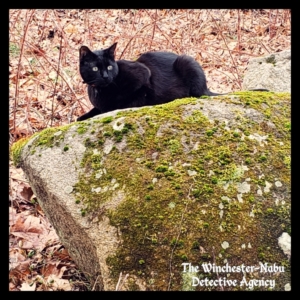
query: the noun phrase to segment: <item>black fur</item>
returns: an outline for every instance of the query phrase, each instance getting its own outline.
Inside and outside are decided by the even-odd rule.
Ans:
[[[206,77],[201,67],[192,57],[184,55],[180,56],[169,52],[148,52],[143,54],[135,61],[120,60],[115,62],[114,58],[114,54],[117,42],[109,48],[92,52],[88,47],[84,46],[80,47],[80,72],[84,82],[88,84],[88,92],[89,98],[94,107],[91,111],[81,116],[77,120],[79,121],[87,119],[99,114],[118,109],[160,104],[169,102],[179,98],[188,97],[199,97],[203,95],[213,96],[221,94],[213,93],[208,90],[206,83]]]

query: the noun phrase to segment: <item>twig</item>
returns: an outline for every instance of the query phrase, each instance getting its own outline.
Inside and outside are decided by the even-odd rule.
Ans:
[[[181,230],[184,216],[187,210],[188,202],[188,200],[187,200],[184,211],[183,211],[179,225],[179,230],[177,235],[176,240],[172,249],[171,252],[169,263],[169,275],[168,292],[170,289],[172,278],[172,261],[174,252],[181,233]],[[188,193],[187,198],[190,199],[190,193],[192,186],[191,186]]]
[[[88,23],[87,24],[85,27],[87,28],[88,34],[88,40],[91,41],[92,41],[92,36],[89,24],[89,21],[88,10],[85,10],[84,12],[85,20],[84,18],[84,23]],[[88,43],[91,44],[91,42]]]
[[[286,17],[289,21],[290,26],[291,24],[291,17],[290,10],[284,10],[283,17],[283,23],[287,22],[286,21]]]
[[[241,35],[240,20],[240,9],[238,9],[238,30],[237,28],[238,36],[238,50],[242,49],[241,48]]]
[[[28,98],[27,102],[25,115],[27,128],[29,134],[32,134],[33,132],[32,126],[31,125],[29,121],[30,113],[30,102],[31,102],[30,100],[33,93],[32,91],[31,94]]]
[[[269,12],[269,37],[270,41],[272,37],[271,33],[272,29],[272,22],[271,9]]]
[[[39,43],[41,42],[44,36],[44,32],[46,27],[45,25],[48,14],[48,10],[46,10],[44,16],[43,22],[42,31],[40,35]]]
[[[57,74],[55,82],[54,90],[53,95],[51,109],[51,120],[50,124],[51,128],[52,126],[54,115],[53,106],[54,108],[54,100],[56,92],[56,90],[58,79],[60,68],[60,63],[62,48],[62,35],[61,35],[59,51],[59,56],[57,70]]]
[[[160,33],[164,36],[171,46],[171,47],[175,49],[180,48],[176,46],[176,48],[171,41],[171,39],[167,36],[165,34],[159,27],[157,24],[157,19],[155,19],[151,24],[155,23],[156,28],[160,31]],[[149,16],[152,20],[154,18],[151,16],[147,10],[146,11],[146,12]],[[161,17],[159,20],[163,19],[165,17]]]
[[[20,19],[20,15],[22,11],[21,9],[17,11],[19,12],[18,13],[16,17],[15,16],[15,20],[12,26],[10,26],[10,31],[12,31],[12,28],[13,30],[18,19],[19,20]]]
[[[129,275],[130,274],[126,274],[119,288],[121,291],[121,289],[123,285],[126,281]]]
[[[58,70],[52,63],[45,54],[41,52],[41,54],[44,58],[56,72],[58,72],[63,81],[65,82],[71,91],[74,95],[77,101],[78,101],[77,95],[68,81],[64,76],[68,77],[66,73],[65,73],[63,69]],[[37,49],[34,45],[27,41],[28,45],[34,49]],[[64,74],[61,73],[63,72]]]
[[[74,103],[74,105],[72,105],[71,109],[68,115],[68,123],[70,124],[72,119],[74,108],[76,107],[77,103]]]
[[[60,66],[60,64],[58,67],[54,66],[50,60],[48,58],[43,52],[40,52],[41,55],[49,64],[57,73],[67,85],[71,92],[75,97],[76,102],[80,104],[81,109],[83,109],[83,107],[80,101],[80,99],[83,97],[78,98],[77,95],[73,89],[73,88],[69,82],[70,81],[65,78],[66,76],[68,79],[68,76]],[[26,44],[31,48],[37,51],[38,49],[36,46],[27,41],[26,40]],[[46,73],[46,71],[42,63],[40,62],[38,57],[36,55],[35,57],[40,63],[40,64],[45,71]],[[34,77],[33,80],[36,80]],[[61,46],[60,44],[60,48],[61,50]],[[46,83],[45,85],[47,85]],[[56,82],[55,83],[56,85]]]
[[[65,45],[69,47],[70,48],[69,44],[69,40],[68,37],[65,36],[64,31],[62,27],[59,22],[59,18],[60,19],[57,15],[56,10],[53,10],[53,15],[54,13],[55,18],[53,18],[53,20],[55,24],[58,28],[61,35],[61,37],[65,38],[64,39]]]
[[[234,67],[235,72],[237,76],[237,84],[238,84],[240,88],[242,88],[241,81],[241,77],[240,77],[236,63],[232,56],[231,52],[228,46],[227,42],[222,33],[222,31],[219,25],[216,21],[214,17],[210,14],[210,12],[209,13],[211,16],[212,19],[218,28],[221,36],[229,53],[231,59]]]
[[[118,282],[116,286],[116,290],[115,288],[116,291],[122,290],[121,289],[123,285],[127,279],[127,277],[130,275],[128,274],[125,275],[124,279],[122,279],[122,271],[119,276]]]
[[[156,25],[157,15],[157,8],[155,11],[155,20],[153,28],[152,36],[149,48],[151,49],[152,43],[154,38]]]
[[[95,289],[95,288],[98,278],[100,275],[98,275],[93,286],[92,291],[96,290]]]
[[[270,49],[269,51],[265,45],[263,45],[265,44],[259,41],[259,44],[266,49],[267,52],[270,53]]]
[[[21,61],[23,54],[24,45],[25,39],[30,22],[35,10],[32,10],[31,14],[25,27],[23,37],[21,44],[20,54],[19,58],[17,74],[16,79],[15,99],[14,104],[14,111],[13,122],[13,126],[14,132],[15,130],[16,111],[19,90],[18,87],[19,77],[21,66]]]
[[[212,251],[213,253],[213,259],[215,266],[216,264],[215,256],[214,249],[215,249],[213,245]],[[219,274],[217,270],[217,269],[216,267],[216,272],[218,280],[219,280]],[[224,289],[222,285],[220,285],[221,290],[224,291]]]
[[[137,37],[137,34],[146,28],[152,25],[158,21],[164,18],[165,17],[162,17],[157,20],[156,19],[149,24],[147,24],[144,26],[139,30],[135,33],[135,35],[130,38],[127,44],[119,57],[119,59],[121,59],[124,53],[130,44],[133,39]],[[148,15],[149,15],[151,19],[153,17],[146,11],[148,10],[145,10]],[[169,40],[169,44],[170,42],[171,46],[173,46],[171,42]],[[158,29],[161,31],[159,28]],[[163,32],[162,34],[164,35]]]
[[[262,55],[256,54],[255,54],[247,52],[236,50],[231,50],[232,53],[239,53],[241,55],[245,55],[255,57],[259,57]],[[227,50],[227,49],[217,46],[211,45],[210,47],[215,49],[218,50]],[[259,42],[258,44],[260,44]]]
[[[9,178],[12,179],[19,181],[21,181],[29,184],[29,181],[23,180],[10,175]]]

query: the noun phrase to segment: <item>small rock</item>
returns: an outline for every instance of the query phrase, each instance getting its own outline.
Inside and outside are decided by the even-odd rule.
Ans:
[[[282,185],[283,184],[279,181],[276,181],[275,184],[276,187],[281,187]]]
[[[291,253],[291,237],[287,232],[283,232],[281,236],[278,239],[278,244],[285,254],[289,257],[290,257]]]
[[[69,194],[73,191],[73,187],[71,186],[66,186],[64,190],[64,192]]]
[[[221,245],[223,249],[225,249],[229,248],[229,243],[226,241],[224,241]]]
[[[288,283],[284,286],[284,290],[287,291],[291,291],[291,287],[290,283]]]
[[[191,170],[189,170],[187,171],[189,176],[195,176],[197,173],[198,172]]]

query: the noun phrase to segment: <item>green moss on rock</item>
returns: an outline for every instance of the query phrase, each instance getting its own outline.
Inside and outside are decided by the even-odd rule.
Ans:
[[[18,166],[20,162],[21,154],[23,147],[27,144],[28,140],[29,139],[23,138],[21,139],[12,145],[10,151],[11,157],[13,161],[14,165]]]

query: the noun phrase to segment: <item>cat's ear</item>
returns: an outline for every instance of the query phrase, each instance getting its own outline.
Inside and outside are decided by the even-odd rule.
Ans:
[[[91,51],[87,46],[82,46],[79,50],[80,55],[80,59],[81,59],[88,54],[92,52]]]
[[[116,45],[117,47],[117,42],[113,44],[113,45],[106,49],[107,52],[109,56],[113,58],[114,60]]]

